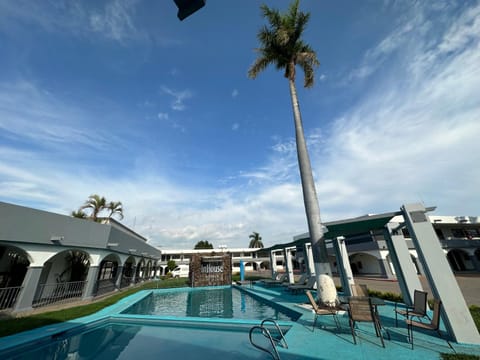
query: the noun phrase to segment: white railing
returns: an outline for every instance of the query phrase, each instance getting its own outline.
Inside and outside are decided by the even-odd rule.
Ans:
[[[14,287],[0,288],[0,310],[12,308],[14,307],[16,300],[22,288],[21,286],[17,287]]]
[[[32,305],[34,307],[39,307],[49,305],[55,303],[60,303],[77,300],[82,297],[86,281],[77,281],[73,282],[69,282],[49,284],[40,284],[36,295]]]

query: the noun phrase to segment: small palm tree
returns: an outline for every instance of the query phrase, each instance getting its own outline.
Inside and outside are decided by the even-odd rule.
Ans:
[[[262,240],[262,238],[259,233],[255,232],[251,232],[253,233],[249,235],[250,240],[249,247],[250,248],[263,248],[264,246]]]
[[[71,214],[72,217],[84,219],[87,218],[87,214],[82,210],[80,209],[76,211],[72,211]]]
[[[105,197],[101,197],[96,194],[94,194],[89,196],[88,200],[86,202],[80,209],[81,210],[89,209],[91,212],[90,216],[89,216],[93,221],[97,221],[99,213],[106,208],[106,201]]]
[[[296,68],[297,64],[304,72],[304,87],[309,88],[314,85],[314,68],[320,65],[314,50],[301,39],[311,14],[299,11],[299,0],[295,0],[291,4],[287,12],[283,14],[277,10],[268,8],[265,4],[261,6],[262,13],[269,23],[259,31],[258,36],[260,47],[256,51],[260,54],[248,71],[249,77],[255,79],[259,73],[266,69],[269,65],[273,65],[278,69],[284,71],[284,76],[288,79],[293,110],[296,138],[297,152],[306,214],[313,254],[317,284],[320,284],[320,275],[325,274],[331,276],[331,272],[320,215],[320,211],[308,153],[305,138],[295,83],[296,77]]]
[[[108,218],[112,218],[114,215],[118,216],[120,220],[122,220],[124,216],[123,215],[123,207],[121,202],[116,202],[110,201],[112,202],[109,202],[106,208],[109,210]]]

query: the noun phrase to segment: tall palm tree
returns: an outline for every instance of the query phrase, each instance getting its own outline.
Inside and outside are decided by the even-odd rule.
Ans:
[[[90,195],[88,199],[85,203],[80,209],[83,210],[88,209],[92,212],[91,213],[89,217],[94,221],[97,221],[99,213],[106,208],[106,201],[105,197],[101,197],[96,194],[92,194],[94,195]]]
[[[249,235],[250,240],[249,247],[250,248],[263,248],[264,246],[262,240],[262,238],[259,233],[255,232],[251,232],[253,233]]]
[[[248,71],[249,77],[255,79],[259,73],[266,69],[268,65],[273,65],[278,69],[284,71],[284,76],[288,79],[293,110],[296,138],[297,152],[306,214],[313,254],[317,284],[321,284],[320,277],[321,273],[331,276],[331,270],[328,258],[328,254],[323,236],[324,234],[321,222],[319,206],[304,134],[300,110],[295,83],[296,77],[296,68],[297,64],[304,72],[304,87],[309,88],[314,85],[314,68],[320,66],[315,51],[306,43],[301,38],[311,14],[298,11],[300,0],[294,0],[286,13],[281,13],[277,10],[268,8],[265,4],[261,6],[263,17],[267,19],[269,25],[261,28],[257,36],[261,47],[255,50],[260,54]]]
[[[121,202],[118,202],[110,201],[106,207],[109,212],[108,217],[108,218],[112,218],[114,215],[118,216],[120,220],[122,220],[124,216],[123,215],[123,207]]]

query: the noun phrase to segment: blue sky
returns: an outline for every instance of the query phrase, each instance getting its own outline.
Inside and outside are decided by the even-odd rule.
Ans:
[[[200,240],[209,240],[214,246],[245,247],[253,230],[260,233],[266,246],[287,241],[307,229],[299,181],[289,89],[282,73],[270,68],[255,80],[247,79],[247,71],[255,58],[256,34],[264,23],[259,8],[262,3],[284,10],[289,1],[240,1],[208,0],[205,7],[182,22],[177,19],[174,1],[115,0],[111,1],[51,1],[3,0],[0,6],[0,200],[66,215],[79,207],[91,193],[103,195],[109,200],[123,201],[125,217],[123,223],[150,239],[151,244],[168,248],[191,248]],[[436,215],[480,215],[480,95],[480,1],[301,1],[301,9],[312,14],[304,39],[316,50],[321,66],[316,70],[315,86],[305,91],[300,71],[297,83],[300,103],[323,221],[397,210],[403,203],[422,202],[428,206],[437,206]]]

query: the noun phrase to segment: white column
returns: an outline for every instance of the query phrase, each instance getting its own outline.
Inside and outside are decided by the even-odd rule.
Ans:
[[[455,339],[458,343],[480,344],[480,336],[461,291],[455,278],[432,225],[426,213],[426,209],[421,203],[404,205],[401,208],[406,224],[418,254],[433,293],[434,297],[442,301],[442,318],[448,331]]]

